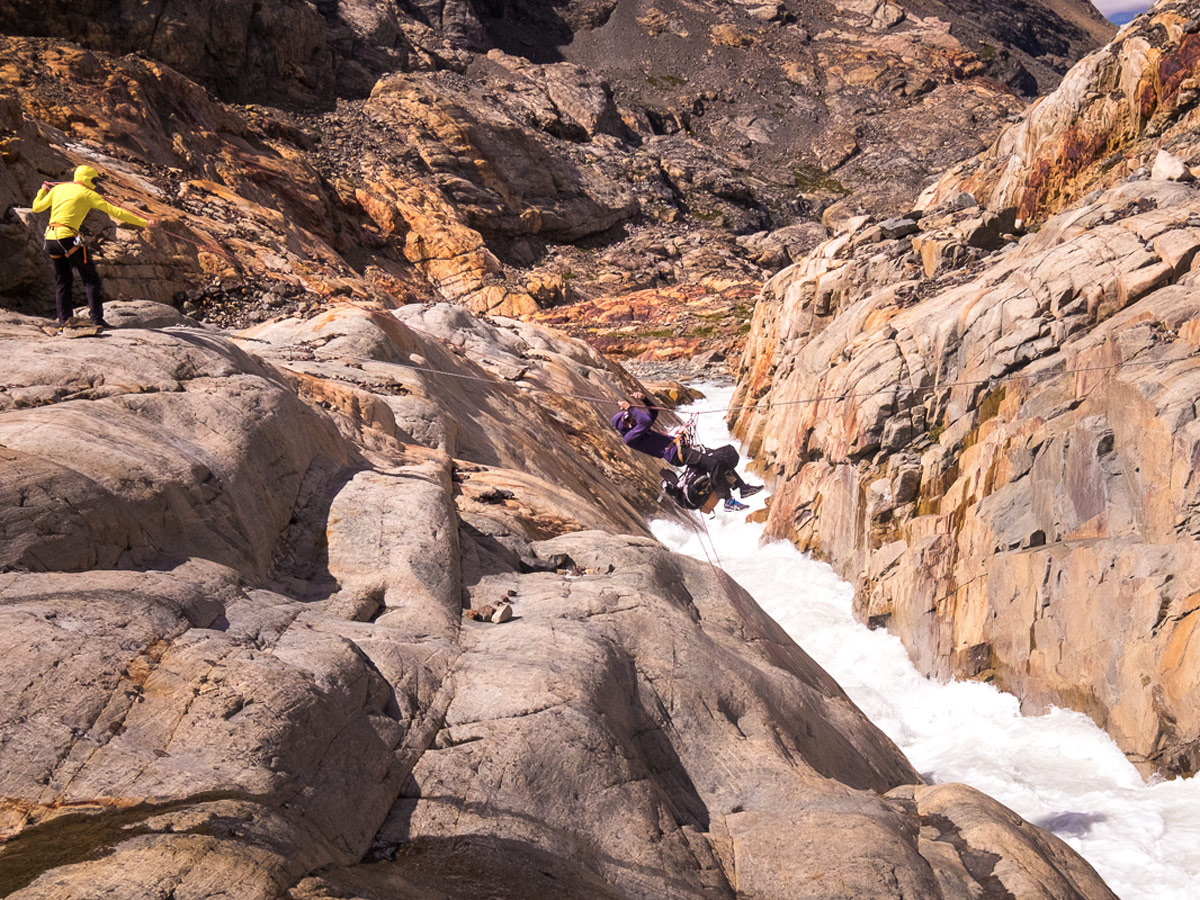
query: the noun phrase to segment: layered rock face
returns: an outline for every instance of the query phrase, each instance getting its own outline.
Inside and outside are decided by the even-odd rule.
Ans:
[[[20,314],[0,315],[0,534],[0,614],[4,620],[0,891],[13,898],[174,897],[292,898],[471,897],[512,889],[527,897],[963,897],[998,891],[1025,898],[1113,898],[1067,846],[962,785],[925,786],[900,754],[734,582],[702,563],[669,555],[641,525],[654,477],[603,425],[608,408],[634,385],[584,345],[513,320],[489,324],[448,305],[383,312],[349,306],[223,338],[150,303],[112,305],[124,327],[91,340],[53,339]],[[514,612],[504,625],[463,619],[486,606]]]
[[[1109,187],[1142,169],[1150,173],[1161,149],[1186,159],[1196,159],[1195,109],[1200,93],[1194,72],[1200,52],[1200,26],[1193,3],[1160,1],[1151,11],[1124,28],[1116,39],[1075,67],[1055,92],[1039,101],[1016,127],[1009,129],[987,152],[946,173],[928,192],[925,203],[938,203],[966,189],[992,210],[1014,207],[1025,220],[1039,220],[1081,200],[1095,189]]]
[[[922,669],[940,676],[984,677],[1015,693],[1033,711],[1052,704],[1086,711],[1146,773],[1192,774],[1200,767],[1200,722],[1191,699],[1200,675],[1200,652],[1193,638],[1200,581],[1195,511],[1197,357],[1194,264],[1200,245],[1200,199],[1186,162],[1169,159],[1047,220],[1038,233],[1018,237],[1019,207],[981,208],[961,193],[911,216],[873,223],[863,220],[766,285],[742,365],[736,425],[778,480],[768,527],[829,559],[859,587],[859,614],[898,633]],[[1087,60],[991,150],[980,166],[1026,138],[1108,61],[1144,37],[1128,28],[1113,47]],[[1139,22],[1152,34],[1179,13],[1167,3]],[[1089,120],[1090,105],[1062,122],[1059,134],[1079,134]],[[1171,72],[1184,51],[1161,50]],[[998,184],[1015,184],[1021,170],[1014,167]],[[1190,126],[1181,112],[1179,141]]]
[[[751,285],[812,248],[818,223],[911,201],[930,176],[985,146],[1035,90],[1051,87],[1071,60],[1100,43],[1110,32],[1086,2],[1022,4],[1024,27],[968,4],[847,0],[836,3],[722,3],[704,10],[666,0],[658,5],[592,0],[509,4],[270,0],[43,3],[0,0],[0,30],[79,43],[5,39],[3,83],[19,105],[3,114],[21,139],[4,152],[16,179],[3,186],[2,204],[24,205],[42,178],[59,179],[79,161],[112,171],[115,196],[188,211],[188,238],[233,255],[200,255],[182,241],[146,253],[116,246],[113,260],[148,274],[134,295],[161,300],[208,280],[193,312],[215,322],[245,324],[243,279],[278,281],[270,303],[292,311],[332,292],[394,297],[434,291],[473,310],[520,316],[575,300],[607,302],[631,291],[664,289],[657,307],[670,310],[674,291]],[[43,288],[49,278],[36,249],[13,235],[22,284]],[[675,337],[688,341],[687,317],[668,323]],[[225,102],[264,104],[240,108],[215,103],[197,83]]]

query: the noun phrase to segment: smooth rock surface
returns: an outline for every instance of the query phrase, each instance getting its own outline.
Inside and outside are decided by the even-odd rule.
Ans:
[[[0,316],[11,352],[0,354],[0,504],[3,520],[0,766],[0,892],[15,898],[264,898],[476,896],[520,883],[522,896],[643,897],[958,896],[998,883],[1022,898],[1113,897],[1066,845],[969,790],[927,789],[900,753],[734,582],[709,566],[668,553],[641,524],[656,477],[605,427],[606,407],[637,386],[583,345],[527,323],[486,323],[453,306],[390,312],[348,307],[263,325],[233,341],[193,327],[115,329],[90,340],[54,340],[23,315]],[[503,602],[513,615],[504,625],[464,620],[463,611]],[[535,398],[505,374],[520,360],[520,384],[548,390]],[[980,868],[972,846],[995,855],[996,866]]]

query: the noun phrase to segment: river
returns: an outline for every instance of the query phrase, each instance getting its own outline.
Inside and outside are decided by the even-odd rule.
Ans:
[[[964,782],[986,792],[1029,820],[1054,832],[1086,858],[1122,900],[1197,900],[1200,896],[1200,780],[1144,781],[1110,738],[1081,713],[1055,709],[1044,715],[1022,716],[1017,699],[979,682],[941,682],[925,678],[913,667],[899,639],[882,630],[870,631],[852,615],[853,589],[826,564],[814,561],[786,542],[763,543],[763,526],[745,522],[746,514],[719,513],[705,520],[719,562],[796,641],[836,679],[871,720],[890,736],[929,782]],[[702,559],[706,556],[697,532],[662,520],[653,524],[656,536],[671,548]],[[699,442],[714,447],[732,441],[720,414],[699,415]],[[700,386],[708,397],[679,412],[720,410],[728,404],[731,388],[709,384]],[[765,492],[750,499],[751,509],[762,508]]]

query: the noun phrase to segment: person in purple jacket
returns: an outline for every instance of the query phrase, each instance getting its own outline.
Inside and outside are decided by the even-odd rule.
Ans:
[[[640,452],[664,460],[672,466],[685,466],[702,470],[708,474],[715,493],[724,501],[725,511],[740,511],[749,507],[732,498],[731,488],[736,487],[743,499],[761,491],[763,485],[752,485],[743,481],[735,469],[741,459],[736,449],[731,444],[712,450],[691,445],[653,428],[658,415],[658,409],[621,402],[621,411],[612,417],[611,424],[622,435],[626,445]],[[631,395],[634,400],[643,401],[645,396],[639,391]]]

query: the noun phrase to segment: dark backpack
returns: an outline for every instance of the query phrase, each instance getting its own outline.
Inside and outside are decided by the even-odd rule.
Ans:
[[[681,507],[687,510],[700,510],[708,513],[715,505],[716,498],[709,475],[701,470],[687,467],[681,475],[669,469],[660,470],[663,492],[670,497]]]

